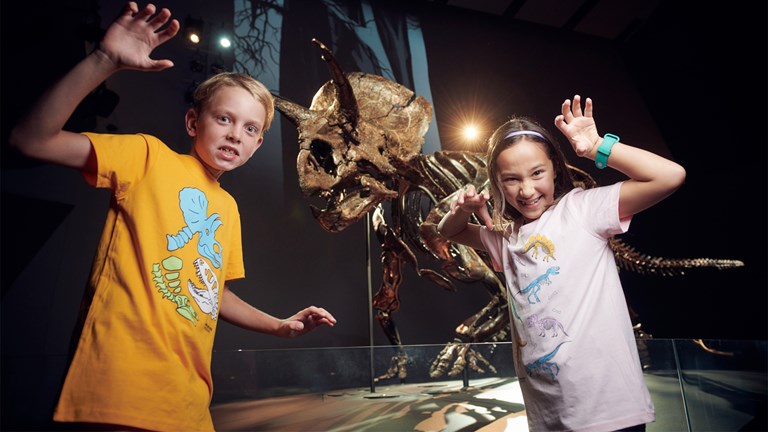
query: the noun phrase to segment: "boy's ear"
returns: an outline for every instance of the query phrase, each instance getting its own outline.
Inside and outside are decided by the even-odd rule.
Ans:
[[[196,136],[196,131],[197,117],[196,113],[194,109],[190,108],[186,113],[185,118],[185,124],[188,135],[192,137]]]

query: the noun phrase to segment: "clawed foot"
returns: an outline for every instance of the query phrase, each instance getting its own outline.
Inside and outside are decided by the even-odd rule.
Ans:
[[[470,347],[470,344],[456,341],[447,344],[433,362],[430,368],[430,377],[437,378],[444,375],[447,372],[448,377],[454,377],[460,374],[468,365],[470,369],[479,373],[485,373],[483,366],[495,374],[496,368],[480,353]]]
[[[374,378],[374,382],[377,382],[390,379],[396,376],[402,381],[407,377],[407,365],[410,359],[405,353],[399,353],[391,358],[389,367],[386,373],[378,377]]]

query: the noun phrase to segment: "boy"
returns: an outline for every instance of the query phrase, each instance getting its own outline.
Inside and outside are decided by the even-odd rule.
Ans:
[[[133,428],[159,430],[214,430],[209,410],[212,392],[211,355],[218,318],[248,329],[284,337],[301,335],[323,324],[333,326],[337,320],[324,309],[311,306],[286,319],[277,319],[247,304],[228,289],[226,282],[244,277],[239,214],[235,200],[220,187],[217,178],[247,162],[261,144],[275,112],[271,94],[261,83],[243,74],[223,73],[206,80],[196,91],[192,108],[186,113],[185,126],[193,141],[190,155],[180,155],[150,135],[122,135],[76,134],[61,129],[84,97],[115,72],[127,69],[158,71],[174,66],[171,61],[150,59],[152,50],[176,35],[180,25],[166,8],[159,11],[150,3],[142,11],[131,1],[107,30],[99,46],[48,91],[11,133],[10,143],[30,157],[79,169],[90,184],[113,189],[113,196],[89,282],[89,310],[54,416],[55,421],[80,423],[80,428]]]

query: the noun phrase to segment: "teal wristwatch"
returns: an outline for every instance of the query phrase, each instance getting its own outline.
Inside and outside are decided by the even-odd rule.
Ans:
[[[598,169],[604,169],[607,165],[608,158],[611,154],[611,150],[615,143],[621,139],[618,136],[610,133],[605,134],[602,142],[598,148],[595,159],[595,164]]]

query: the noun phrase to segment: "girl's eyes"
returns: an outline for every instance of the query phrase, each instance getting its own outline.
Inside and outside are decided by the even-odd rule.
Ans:
[[[229,117],[225,116],[218,116],[218,119],[223,122],[228,123],[230,121]]]
[[[531,174],[531,178],[536,179],[538,179],[544,176],[546,171],[543,169],[538,169]],[[515,184],[521,181],[517,178],[513,177],[508,177],[506,178],[502,178],[502,182],[505,184]]]

